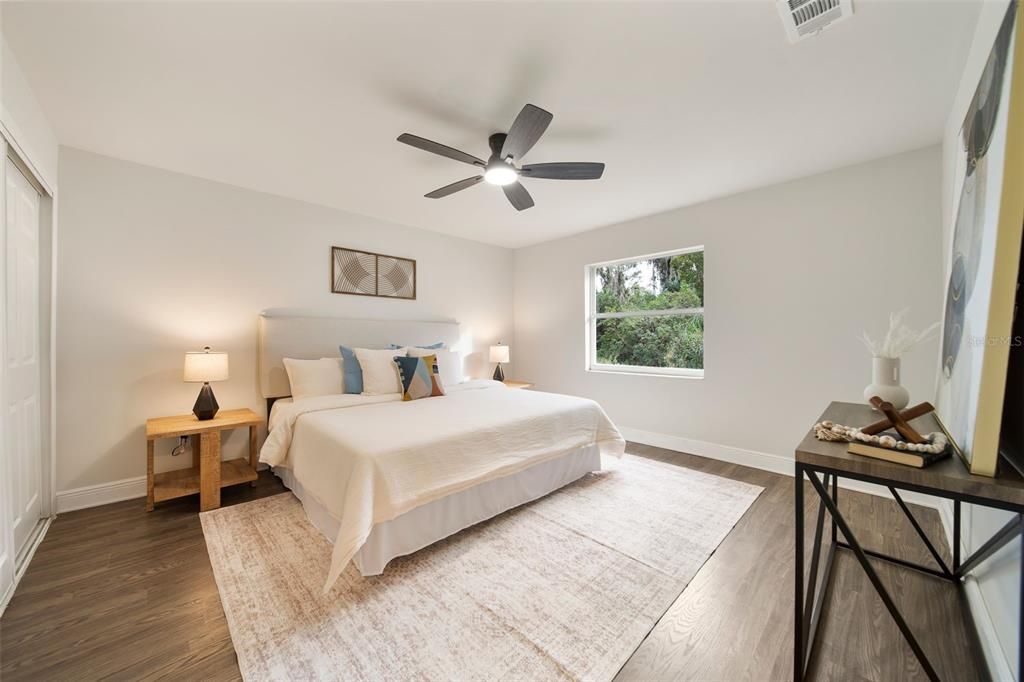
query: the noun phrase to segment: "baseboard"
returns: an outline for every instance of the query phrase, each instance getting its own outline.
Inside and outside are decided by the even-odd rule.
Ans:
[[[794,475],[794,461],[791,457],[751,450],[672,435],[619,426],[620,431],[627,440],[684,453],[696,455],[789,476]],[[121,480],[57,492],[57,514],[146,496],[146,476]],[[849,479],[840,479],[840,486],[845,489],[871,494],[891,499],[891,495],[885,487]],[[906,501],[925,506],[939,508],[939,499],[907,491],[902,496]],[[266,468],[260,464],[259,469]]]
[[[794,461],[792,457],[788,457],[713,443],[684,437],[619,426],[619,430],[626,440],[685,453],[728,462],[790,476],[794,474]]]
[[[137,498],[146,497],[146,476],[141,476],[58,492],[56,496],[57,513],[63,513]],[[268,469],[268,465],[260,463],[257,467],[257,471]]]
[[[992,680],[999,682],[1014,682],[1013,669],[999,640],[996,628],[977,580],[969,575],[964,582],[965,594],[986,663]],[[941,500],[938,508],[941,522],[949,547],[953,546],[953,502],[949,500]],[[967,556],[967,546],[961,541],[961,556]],[[967,537],[962,533],[961,538]]]
[[[146,476],[142,476],[57,492],[57,514],[146,496]]]
[[[750,450],[683,437],[620,426],[619,430],[627,440],[644,444],[763,470],[782,475],[794,476],[794,461],[793,457]],[[840,488],[875,495],[889,499],[893,499],[887,487],[846,478],[840,478]],[[919,505],[938,509],[941,499],[909,491],[902,491],[901,496],[905,501]]]

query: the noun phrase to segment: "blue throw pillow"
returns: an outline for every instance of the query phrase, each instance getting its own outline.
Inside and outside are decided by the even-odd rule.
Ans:
[[[414,346],[412,347],[429,350],[433,350],[444,349],[446,345],[444,341],[433,344],[427,345]],[[390,344],[386,347],[389,349],[394,350],[400,349],[407,346],[398,345],[394,344]]]
[[[363,375],[361,366],[352,348],[342,345],[339,348],[343,361],[343,391],[347,394],[361,394],[363,391]]]

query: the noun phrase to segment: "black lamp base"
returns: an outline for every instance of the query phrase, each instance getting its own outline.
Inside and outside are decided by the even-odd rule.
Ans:
[[[209,383],[204,383],[201,389],[192,411],[199,420],[208,420],[213,419],[219,410],[219,406]]]
[[[501,363],[497,363],[493,376],[493,379],[497,381],[504,381],[505,379],[504,373],[501,367]]]

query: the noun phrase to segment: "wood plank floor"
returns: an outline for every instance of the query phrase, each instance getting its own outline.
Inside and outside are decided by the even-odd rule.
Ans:
[[[54,522],[0,622],[0,676],[3,680],[178,679],[235,680],[239,672],[192,497],[167,503],[147,515],[141,499],[61,515]],[[618,680],[791,680],[793,550],[791,478],[721,462],[630,443],[629,452],[762,486],[766,489],[619,673]],[[812,677],[818,680],[867,680],[926,679],[853,557],[845,552],[836,557],[832,604],[823,622]],[[957,591],[939,580],[879,563],[878,569],[943,679],[965,682],[987,679],[976,639]],[[840,506],[864,545],[893,554],[910,537],[902,557],[927,564],[929,557],[892,501],[841,490]],[[264,471],[255,487],[241,486],[224,490],[222,504],[235,504],[284,491],[279,481]],[[945,552],[937,513],[915,507],[922,524]],[[810,538],[813,498],[808,485],[808,534]]]

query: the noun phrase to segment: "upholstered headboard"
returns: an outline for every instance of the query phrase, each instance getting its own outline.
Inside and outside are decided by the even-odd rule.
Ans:
[[[390,344],[425,345],[443,341],[450,347],[456,347],[459,342],[459,324],[453,321],[376,320],[329,317],[276,309],[262,311],[259,320],[259,375],[261,392],[264,398],[278,398],[290,395],[290,386],[283,363],[283,357],[310,359],[340,356],[339,345],[368,348],[383,348]]]

